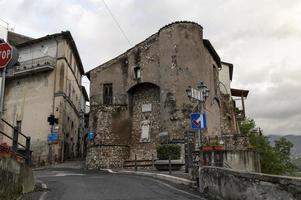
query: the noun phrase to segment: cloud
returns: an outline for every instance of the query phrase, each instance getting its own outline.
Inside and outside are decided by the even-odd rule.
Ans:
[[[299,59],[301,50],[301,30],[300,26],[301,16],[301,2],[297,0],[255,0],[251,1],[229,0],[218,0],[214,1],[206,0],[155,0],[151,1],[145,0],[104,0],[110,9],[133,45],[143,40],[160,29],[164,25],[177,20],[189,20],[194,21],[202,25],[204,29],[204,36],[210,40],[223,60],[234,64],[234,74],[233,87],[246,89],[250,90],[249,96],[246,102],[248,115],[254,118],[258,126],[261,126],[266,134],[273,134],[296,133],[301,135],[301,87],[301,82],[300,78],[301,68]],[[15,31],[29,36],[38,37],[65,30],[70,30],[77,44],[86,71],[91,69],[120,54],[131,47],[121,33],[104,4],[103,0],[67,0],[63,1],[57,0],[0,0],[0,6],[6,8],[1,11],[1,17],[10,23],[11,27],[16,26]]]

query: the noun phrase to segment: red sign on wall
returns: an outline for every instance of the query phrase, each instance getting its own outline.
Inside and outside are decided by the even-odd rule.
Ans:
[[[1,43],[0,46],[0,69],[3,69],[4,68],[8,65],[12,58],[12,47],[7,43]]]

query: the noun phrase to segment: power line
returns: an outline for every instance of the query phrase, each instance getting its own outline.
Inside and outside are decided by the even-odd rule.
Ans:
[[[129,39],[123,30],[120,24],[114,16],[111,10],[107,4],[106,4],[105,0],[102,0],[106,8],[109,12],[111,16],[117,25],[122,34],[129,44],[130,46],[132,45]]]
[[[6,24],[6,28],[5,26],[0,24],[0,26],[1,26],[7,29],[7,31],[9,27],[9,23],[4,20],[1,18],[0,17],[0,21],[4,22]]]

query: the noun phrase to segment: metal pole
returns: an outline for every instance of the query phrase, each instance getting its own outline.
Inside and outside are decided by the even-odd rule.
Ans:
[[[199,128],[198,131],[198,136],[197,134],[198,138],[198,143],[197,141],[198,147],[198,151],[201,145],[200,141],[201,139],[201,128]],[[201,101],[198,101],[198,110],[202,116],[202,110]]]
[[[1,91],[0,106],[0,117],[1,119],[4,111],[4,109],[3,111],[4,105],[4,99],[5,83],[6,69],[5,67],[2,71],[2,75],[1,86]]]
[[[29,137],[27,137],[26,140],[26,160],[28,165],[32,164],[31,163],[31,157],[30,146],[30,142],[31,138]]]
[[[169,175],[173,174],[172,173],[171,168],[171,156],[169,154]]]
[[[16,127],[14,127],[13,132],[13,139],[12,150],[15,152],[17,152],[18,146],[18,128]]]
[[[154,154],[152,154],[152,169],[154,170],[155,169],[154,164]]]
[[[137,155],[135,153],[135,171],[137,171],[138,170],[137,165]]]

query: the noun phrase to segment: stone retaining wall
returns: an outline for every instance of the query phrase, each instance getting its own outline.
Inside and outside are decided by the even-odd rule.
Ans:
[[[8,155],[0,155],[0,200],[4,199],[11,200],[18,199],[22,194],[30,192],[34,190],[34,178],[32,170],[24,163],[19,162],[14,158],[13,158]]]
[[[235,171],[230,169],[211,167],[204,167],[200,169],[199,174],[200,192],[207,194],[211,198],[215,199],[232,200],[255,200],[259,199],[274,200],[280,199],[291,200],[297,200],[301,199],[301,178],[290,177],[269,175],[265,174],[257,173],[253,173],[242,171]]]
[[[105,145],[101,146],[95,146],[89,147],[87,151],[86,162],[86,167],[89,169],[110,168],[119,168],[123,167],[123,164],[125,160],[129,157],[129,147],[127,146],[122,146]]]

